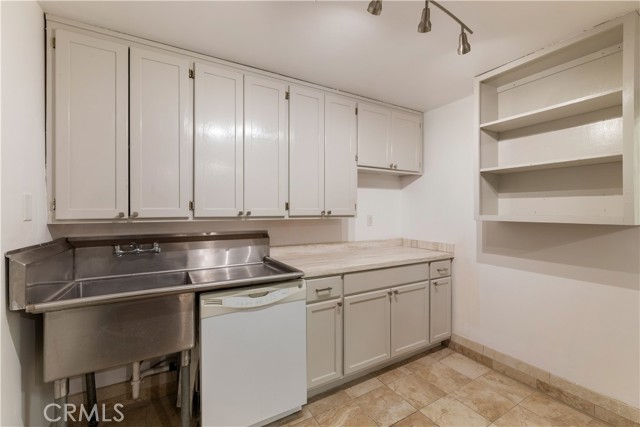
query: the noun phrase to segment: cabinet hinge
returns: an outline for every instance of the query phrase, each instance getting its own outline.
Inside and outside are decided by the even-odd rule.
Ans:
[[[358,162],[358,156],[356,153],[355,157],[355,161]]]
[[[358,115],[358,107],[356,107],[355,110],[355,114]]]
[[[55,197],[52,201],[51,207],[52,211],[55,211],[56,209],[56,200]]]
[[[285,202],[285,210],[288,211],[289,211],[289,202]]]
[[[51,45],[54,50],[56,47],[56,38],[54,37],[52,37],[51,41]]]
[[[354,204],[354,207],[357,212],[357,204],[358,203]]]
[[[194,79],[195,77],[195,75],[194,70],[190,69],[189,70],[189,78]]]
[[[290,99],[290,93],[291,92],[287,91],[285,93],[285,99],[288,100]]]
[[[194,203],[195,202],[191,201],[189,203],[189,209],[190,211],[194,211]]]

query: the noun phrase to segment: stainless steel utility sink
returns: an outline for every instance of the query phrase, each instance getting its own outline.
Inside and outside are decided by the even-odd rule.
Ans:
[[[27,299],[30,304],[36,304],[80,298],[87,298],[105,296],[111,296],[126,293],[186,285],[191,283],[190,278],[187,272],[174,272],[157,274],[135,275],[109,278],[91,279],[70,282],[46,283],[37,284],[27,289]]]

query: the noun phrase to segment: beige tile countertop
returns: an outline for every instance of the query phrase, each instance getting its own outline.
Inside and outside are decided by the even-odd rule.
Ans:
[[[272,247],[270,253],[272,258],[296,268],[304,272],[306,278],[340,274],[366,270],[448,259],[454,258],[453,245],[404,239],[392,239],[388,240],[322,244]]]

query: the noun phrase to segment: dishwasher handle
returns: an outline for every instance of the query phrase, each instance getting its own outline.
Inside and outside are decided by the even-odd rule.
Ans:
[[[204,306],[216,306],[221,308],[225,308],[238,310],[247,309],[251,309],[275,304],[288,298],[293,295],[301,292],[301,286],[273,289],[255,290],[252,292],[241,293],[224,296],[217,296],[213,295],[200,297]]]

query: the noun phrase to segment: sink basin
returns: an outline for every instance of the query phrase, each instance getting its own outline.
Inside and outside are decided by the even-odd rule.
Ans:
[[[37,304],[75,299],[109,296],[125,293],[151,290],[192,284],[187,272],[167,273],[125,276],[105,279],[97,279],[67,282],[57,282],[36,284],[27,289],[27,301],[31,304]]]

